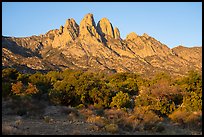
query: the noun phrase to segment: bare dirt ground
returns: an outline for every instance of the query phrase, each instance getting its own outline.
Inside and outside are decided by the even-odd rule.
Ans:
[[[121,135],[202,135],[202,132],[190,130],[188,129],[172,123],[168,120],[164,120],[161,124],[164,128],[163,132],[149,131],[125,131],[119,128],[118,132],[113,133],[106,131],[104,127],[99,127],[93,123],[87,122],[85,118],[81,115],[77,115],[76,110],[71,108],[60,106],[47,105],[39,107],[44,111],[36,111],[37,115],[29,114],[20,116],[16,114],[16,110],[11,107],[11,101],[2,100],[2,134],[7,135],[112,135],[112,134],[116,135],[120,134]]]

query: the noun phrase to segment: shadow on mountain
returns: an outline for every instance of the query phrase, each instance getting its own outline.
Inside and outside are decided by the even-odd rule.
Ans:
[[[20,55],[24,57],[31,57],[35,56],[42,59],[41,55],[37,54],[39,53],[34,52],[30,49],[24,48],[26,47],[19,46],[16,42],[6,39],[2,37],[2,48],[5,48],[11,51],[12,53]]]
[[[14,68],[18,71],[22,73],[26,73],[33,74],[37,72],[43,73],[47,73],[51,70],[34,69],[33,69],[25,65],[15,64],[17,65],[7,66],[8,67],[2,66],[2,69],[9,68]]]

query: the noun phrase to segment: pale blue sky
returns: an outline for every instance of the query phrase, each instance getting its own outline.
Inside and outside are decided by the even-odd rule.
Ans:
[[[130,32],[134,32],[140,35],[146,33],[155,38],[169,47],[172,48],[180,44],[186,46],[190,47],[195,46],[202,46],[202,2],[2,2],[2,36],[9,36],[22,37],[43,34],[52,29],[58,29],[60,26],[65,24],[66,19],[70,18],[74,18],[79,25],[83,17],[88,13],[93,13],[96,24],[101,18],[106,17],[108,18],[114,27],[118,27],[120,31],[122,38],[125,38]]]

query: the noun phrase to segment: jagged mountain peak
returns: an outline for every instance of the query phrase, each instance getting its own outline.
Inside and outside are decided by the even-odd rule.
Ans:
[[[87,13],[78,25],[73,18],[67,19],[64,25],[59,27],[59,29],[49,31],[44,35],[21,38],[2,37],[2,66],[20,66],[21,70],[23,66],[35,70],[62,70],[67,68],[88,70],[95,71],[134,72],[151,74],[160,71],[167,71],[173,74],[183,74],[191,69],[202,70],[202,48],[173,48],[172,50],[154,38],[145,33],[141,37],[134,32],[129,33],[124,40],[120,38],[120,32],[118,28],[113,26],[109,20],[105,17],[100,20],[96,26],[93,15],[92,13]]]
[[[151,37],[146,33],[145,32],[142,36],[148,39],[149,38]]]
[[[81,19],[80,26],[87,25],[96,27],[96,26],[93,15],[92,13],[87,13],[89,14],[86,14],[82,20]]]
[[[120,34],[120,32],[118,28],[116,26],[114,29],[114,38],[117,39],[121,39]]]
[[[102,39],[100,35],[97,30],[93,15],[94,14],[88,13],[88,15],[87,13],[81,21],[79,27],[79,34],[81,37],[91,39],[91,37],[95,37],[98,41],[102,42]]]
[[[133,40],[137,38],[139,36],[134,32],[129,33],[126,37],[126,40]]]
[[[67,18],[65,25],[64,26],[65,28],[69,28],[74,26],[78,26],[78,25],[74,19],[72,18],[68,19]]]
[[[109,20],[107,18],[103,18],[98,22],[97,26],[99,33],[104,36],[107,35],[108,35],[113,38],[114,38],[114,32],[113,27]]]

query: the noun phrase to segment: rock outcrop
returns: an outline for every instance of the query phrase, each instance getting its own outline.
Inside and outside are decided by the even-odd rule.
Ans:
[[[134,32],[129,33],[126,37],[126,40],[134,40],[139,36]]]
[[[102,39],[97,30],[95,22],[93,16],[94,15],[90,13],[86,15],[85,16],[80,23],[79,30],[79,34],[82,39],[94,39],[95,41],[95,37],[99,42],[102,42]]]
[[[116,26],[114,29],[114,35],[115,39],[121,39],[120,36],[120,32],[118,28]]]
[[[103,36],[107,35],[113,38],[114,38],[114,34],[113,27],[109,20],[107,18],[103,18],[98,22],[97,27],[101,35]]]
[[[55,37],[53,42],[52,45],[54,48],[58,48],[61,47],[59,48],[66,46],[68,46],[70,42],[72,42],[78,37],[79,33],[79,27],[77,23],[76,23],[74,19],[70,18],[72,19],[68,19],[65,24],[63,28],[63,26],[60,26],[59,32]]]
[[[142,36],[146,38],[147,39],[151,37],[147,34],[145,32]]]

